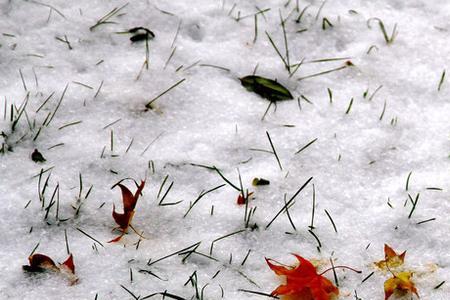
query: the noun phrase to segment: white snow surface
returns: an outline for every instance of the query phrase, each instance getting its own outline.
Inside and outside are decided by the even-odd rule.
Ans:
[[[196,299],[195,288],[187,281],[195,270],[202,299],[262,299],[266,297],[238,290],[243,289],[268,293],[284,282],[267,267],[265,256],[290,265],[296,263],[292,253],[323,261],[319,269],[328,269],[330,256],[339,264],[362,270],[362,275],[337,269],[341,299],[365,299],[384,299],[383,282],[390,276],[375,269],[372,263],[383,259],[385,242],[398,251],[407,250],[405,268],[416,273],[413,278],[422,299],[447,299],[450,292],[449,218],[450,206],[450,87],[446,76],[437,90],[450,56],[450,2],[441,0],[315,1],[293,1],[222,1],[206,0],[156,1],[131,1],[103,25],[89,29],[103,16],[126,1],[1,0],[0,5],[0,127],[5,153],[0,155],[0,299],[134,299],[123,287],[140,297],[166,291],[185,299]],[[131,230],[119,243],[106,243],[118,235],[111,213],[113,204],[122,209],[120,189],[111,187],[123,178],[146,179],[148,183],[137,203],[133,226],[146,237],[136,246],[139,236]],[[21,270],[33,248],[61,263],[67,256],[64,232],[75,261],[78,283],[70,286],[64,277],[51,274],[33,276]],[[253,73],[257,65],[256,75],[276,79],[293,93],[295,100],[277,102],[261,120],[269,102],[241,86],[239,78]],[[238,169],[245,189],[254,193],[248,208],[257,207],[249,225],[258,224],[258,229],[244,228],[245,207],[235,204],[239,192],[226,183],[216,171],[196,165],[215,166],[234,184],[239,186]],[[137,78],[145,58],[145,43],[130,43],[130,34],[117,34],[139,25],[148,28],[156,34],[149,44],[149,67]],[[286,57],[280,14],[284,17],[291,64],[303,63],[291,78],[265,32],[271,36],[282,56]],[[266,229],[268,224],[294,194],[311,176],[313,180],[300,192],[289,209],[295,231],[284,212]],[[201,241],[195,253],[182,262],[184,256],[175,255],[148,267],[147,263],[180,250]],[[41,189],[50,173],[43,210],[38,191],[39,172],[51,169],[42,175]],[[397,23],[397,36],[387,45],[376,19],[381,19],[389,36]],[[145,110],[145,104],[182,79],[186,80],[155,101],[153,110]],[[321,247],[309,230],[312,213],[313,184],[315,192],[314,234],[320,239]],[[328,74],[297,80],[303,77],[344,66],[348,60],[354,65]],[[28,93],[27,105],[12,131],[11,104],[16,119]],[[201,198],[184,218],[189,206],[202,192],[227,184]],[[30,159],[34,149],[38,149],[47,160],[37,164]],[[251,186],[254,176],[270,180],[269,186]],[[215,242],[210,259],[197,253],[209,255],[212,241],[242,229],[246,230]],[[177,205],[163,206],[157,205],[173,181],[164,203],[183,201]],[[270,135],[283,169],[278,166],[266,133]],[[45,212],[59,184],[59,205],[55,203]],[[421,193],[410,219],[411,200]],[[256,42],[254,13],[270,8],[258,16]],[[74,208],[79,206],[80,174],[83,188],[79,213]],[[135,192],[135,184],[128,179],[122,182]],[[315,142],[298,154],[294,153],[316,138]],[[169,176],[158,199],[158,191],[165,177]],[[334,230],[325,210],[331,215],[338,232]],[[322,28],[324,17],[334,26]],[[78,228],[98,240],[99,244],[80,232]],[[376,272],[366,282],[360,283],[370,272]],[[49,115],[52,119],[48,126],[41,125]],[[149,270],[162,279],[138,271]],[[294,22],[307,6],[300,22]],[[250,248],[245,265],[240,265]],[[324,275],[333,281],[333,272]],[[82,199],[91,186],[88,199]],[[56,109],[67,84],[67,91]],[[351,98],[354,102],[346,115]],[[343,60],[313,61],[334,58]]]

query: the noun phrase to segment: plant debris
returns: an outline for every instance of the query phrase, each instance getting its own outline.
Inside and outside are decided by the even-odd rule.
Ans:
[[[254,75],[251,75],[240,78],[241,84],[249,91],[253,92],[270,101],[273,102],[293,99],[293,97],[289,90],[276,81],[271,79],[266,78]]]

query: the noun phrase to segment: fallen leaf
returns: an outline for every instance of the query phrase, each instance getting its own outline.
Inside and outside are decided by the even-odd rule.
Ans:
[[[107,243],[111,243],[119,241],[126,232],[127,234],[128,227],[129,227],[135,212],[134,210],[138,199],[145,185],[145,181],[141,181],[141,183],[138,187],[134,195],[131,192],[127,187],[121,184],[117,184],[121,190],[122,194],[123,208],[123,213],[117,213],[115,209],[115,205],[113,203],[113,210],[112,215],[115,221],[119,225],[118,229],[123,233]]]
[[[133,34],[134,35],[130,37],[130,40],[133,42],[137,42],[147,40],[147,41],[153,39],[155,36],[155,34],[150,30],[146,28],[142,27],[135,27],[130,29],[129,28],[128,32]]]
[[[238,197],[236,202],[237,202],[238,205],[245,205],[246,201],[246,199],[242,194],[241,192]],[[253,193],[254,192],[250,192],[249,194],[248,192],[247,199],[248,201],[248,199]]]
[[[61,264],[56,265],[54,261],[46,255],[37,253],[32,255],[28,258],[29,262],[29,265],[24,265],[23,268],[25,271],[32,272],[42,272],[49,271],[64,274],[69,280],[71,284],[75,284],[79,279],[75,276],[75,266],[73,260],[73,256],[74,255],[70,254],[66,261]]]
[[[268,100],[273,102],[277,101],[293,99],[293,97],[289,90],[276,81],[271,79],[253,75],[249,75],[242,78],[240,78],[241,83],[247,90],[255,93]]]
[[[270,181],[263,178],[254,178],[252,181],[252,185],[255,186],[269,185],[270,183]]]
[[[55,271],[59,271],[59,269],[51,258],[47,256],[42,254],[37,253],[32,255],[28,257],[29,263],[29,265],[24,265],[23,268],[25,271],[34,272]]]
[[[410,272],[400,272],[392,277],[385,281],[384,285],[385,295],[385,300],[387,300],[390,296],[396,292],[398,292],[401,294],[405,294],[409,292],[414,293],[418,298],[419,296],[417,290],[415,286],[414,282],[411,281],[412,273]]]
[[[286,276],[286,284],[278,286],[271,294],[273,296],[284,295],[288,296],[292,299],[311,300],[329,300],[338,295],[339,291],[338,288],[333,285],[332,282],[320,274],[317,273],[316,267],[309,261],[298,255],[294,254],[299,262],[298,266],[290,268],[273,264],[270,259],[265,259],[270,268],[279,276]]]
[[[75,266],[73,260],[73,256],[71,253],[68,258],[63,263],[59,265],[60,271],[65,274],[70,281],[72,285],[78,282],[78,278],[75,274]]]
[[[60,267],[61,268],[67,269],[70,273],[75,274],[75,268],[73,260],[73,256],[74,255],[70,254],[66,261],[61,264]]]
[[[381,269],[389,269],[398,267],[402,265],[403,265],[406,253],[406,251],[400,254],[398,254],[388,245],[386,244],[384,245],[385,259],[375,263],[376,266]]]
[[[36,148],[31,155],[31,158],[34,162],[38,163],[39,162],[45,162],[46,160],[42,154],[43,153],[40,153]]]

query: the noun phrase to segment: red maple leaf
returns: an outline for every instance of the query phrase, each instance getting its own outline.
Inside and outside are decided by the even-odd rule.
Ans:
[[[272,296],[285,295],[290,297],[290,299],[303,300],[329,300],[338,295],[339,291],[337,287],[333,285],[331,281],[326,278],[322,274],[318,274],[316,269],[311,262],[298,255],[293,254],[299,262],[298,266],[290,268],[273,264],[270,259],[266,259],[266,261],[269,266],[277,275],[286,276],[286,284],[278,286],[271,294]]]
[[[138,199],[141,194],[143,189],[145,185],[145,181],[141,181],[141,183],[138,187],[134,195],[131,192],[127,187],[119,183],[118,185],[122,192],[123,209],[123,213],[117,213],[115,209],[115,205],[113,203],[113,210],[112,215],[116,223],[119,225],[118,228],[122,233],[121,235],[114,239],[108,242],[109,243],[116,242],[120,240],[125,233],[127,233],[128,227],[129,227],[135,212],[134,210]]]

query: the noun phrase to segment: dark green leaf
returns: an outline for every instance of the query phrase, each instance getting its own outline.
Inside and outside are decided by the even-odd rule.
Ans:
[[[255,186],[269,185],[270,183],[270,181],[263,178],[254,178],[252,181],[252,185]]]
[[[131,38],[130,36],[130,40],[133,42],[136,42],[143,41],[151,39],[147,33],[140,33],[142,34],[137,34],[132,36]]]
[[[130,39],[133,42],[137,42],[141,41],[150,40],[154,38],[155,36],[155,34],[150,30],[146,28],[142,27],[135,27],[130,29],[129,28],[128,32],[134,34]]]
[[[289,90],[274,80],[253,75],[249,75],[242,78],[240,78],[241,84],[249,91],[253,92],[270,101],[277,101],[293,99],[293,97]]]
[[[35,149],[33,153],[31,155],[31,159],[35,162],[45,162],[46,160],[40,152],[36,149]]]

